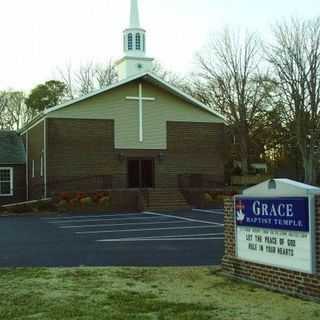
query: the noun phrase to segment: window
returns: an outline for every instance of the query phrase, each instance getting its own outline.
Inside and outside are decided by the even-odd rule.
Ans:
[[[140,33],[137,33],[136,36],[136,50],[141,50],[141,37]]]
[[[143,41],[142,39],[143,43],[143,51],[145,51],[146,50],[145,45],[145,36],[143,33]]]
[[[128,50],[133,50],[133,37],[132,33],[129,33],[128,36]]]
[[[0,168],[0,196],[13,196],[13,169],[11,168]]]

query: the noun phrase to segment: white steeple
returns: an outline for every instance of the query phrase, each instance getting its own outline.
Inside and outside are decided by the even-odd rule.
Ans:
[[[152,70],[152,63],[154,59],[146,57],[146,31],[140,27],[140,20],[139,15],[138,0],[131,0],[130,20],[129,27],[123,31],[123,45],[124,57],[116,63],[119,77],[120,80],[133,76],[139,73],[147,72]]]
[[[138,1],[136,0],[131,0],[131,4],[130,21],[130,28],[140,28],[140,21],[139,16]]]

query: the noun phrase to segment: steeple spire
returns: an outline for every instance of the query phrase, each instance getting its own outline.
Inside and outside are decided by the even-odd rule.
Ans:
[[[152,71],[153,61],[155,59],[146,57],[146,32],[140,25],[138,2],[138,0],[131,0],[130,23],[129,27],[123,31],[123,47],[124,57],[117,62],[117,68],[120,80],[127,78],[139,73],[148,72]]]
[[[138,5],[138,0],[131,0],[131,4],[130,21],[130,28],[140,28],[139,10]]]

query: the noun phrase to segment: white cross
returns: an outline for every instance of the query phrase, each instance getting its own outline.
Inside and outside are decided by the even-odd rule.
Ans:
[[[142,83],[139,83],[139,96],[137,97],[132,97],[130,96],[125,98],[128,100],[134,100],[139,101],[139,140],[142,144],[143,140],[143,101],[154,101],[157,99],[150,97],[143,97],[142,92]]]

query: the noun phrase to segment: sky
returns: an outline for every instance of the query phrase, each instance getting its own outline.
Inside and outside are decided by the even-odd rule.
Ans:
[[[0,90],[13,89],[29,91],[34,86],[57,76],[58,68],[62,69],[70,63],[75,70],[80,64],[85,64],[91,61],[101,63],[110,59],[115,60],[122,57],[122,30],[128,27],[130,0],[0,0]],[[270,26],[275,22],[292,16],[304,18],[311,18],[320,15],[320,0],[139,0],[141,25],[147,30],[147,53],[161,62],[169,70],[183,74],[194,71],[196,67],[195,58],[196,53],[202,50],[212,36],[218,34],[227,26],[260,33],[265,38],[270,37]]]

